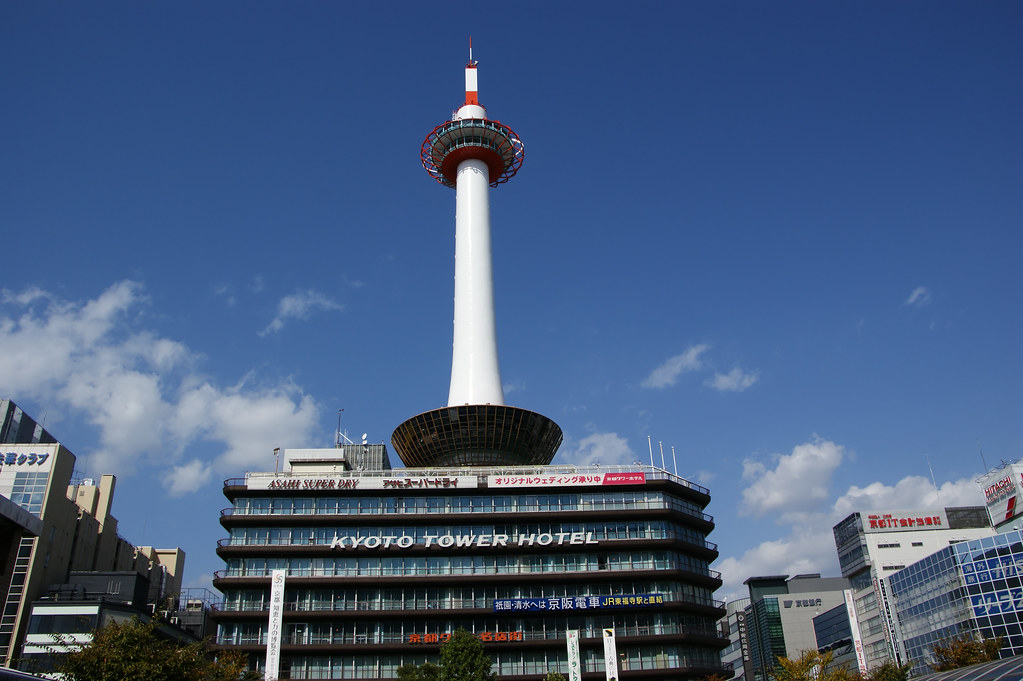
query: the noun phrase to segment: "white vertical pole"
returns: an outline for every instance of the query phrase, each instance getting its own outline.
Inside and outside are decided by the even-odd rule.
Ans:
[[[458,165],[456,184],[456,224],[454,330],[452,369],[448,405],[479,404],[505,404],[498,361],[494,304],[489,203],[489,170],[486,163],[477,159],[468,159]]]

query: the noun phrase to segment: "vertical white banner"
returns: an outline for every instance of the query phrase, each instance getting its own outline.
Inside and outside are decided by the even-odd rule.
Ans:
[[[866,676],[868,671],[863,643],[859,626],[857,613],[851,590],[847,589],[843,591],[853,641],[858,667],[861,675]]]
[[[618,681],[619,672],[615,638],[615,632],[614,628],[605,628],[603,631],[603,639],[605,663],[606,681]]]
[[[284,601],[285,569],[274,569],[271,574],[271,583],[267,646],[264,675],[264,681],[278,681],[280,661],[280,650]]]
[[[579,643],[579,630],[566,630],[567,640],[568,661],[569,671],[569,677],[568,681],[581,681],[581,665]]]

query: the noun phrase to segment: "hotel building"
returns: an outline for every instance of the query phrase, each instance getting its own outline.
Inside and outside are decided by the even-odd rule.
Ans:
[[[706,539],[714,523],[704,511],[709,491],[662,470],[644,466],[615,467],[529,466],[390,469],[384,445],[345,445],[336,449],[284,451],[288,464],[283,473],[252,473],[225,483],[224,492],[232,504],[220,518],[229,535],[217,549],[227,565],[213,583],[225,596],[219,612],[218,644],[250,653],[253,667],[261,670],[269,641],[270,579],[273,569],[286,570],[280,650],[281,679],[392,679],[401,665],[436,660],[438,645],[460,627],[481,638],[501,680],[535,679],[552,669],[567,674],[566,631],[580,631],[582,679],[605,679],[601,634],[605,628],[615,628],[621,679],[689,679],[724,672],[717,652],[728,643],[714,627],[725,609],[711,594],[722,582],[711,566],[718,548]]]

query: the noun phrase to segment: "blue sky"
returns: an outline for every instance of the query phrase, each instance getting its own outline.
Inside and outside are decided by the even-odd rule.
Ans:
[[[424,136],[461,104],[469,35],[479,64],[481,102],[523,138],[527,158],[517,177],[491,193],[499,348],[507,401],[554,418],[566,434],[557,462],[648,462],[648,438],[676,455],[678,473],[711,487],[725,597],[751,575],[838,570],[830,526],[851,509],[938,506],[928,461],[944,505],[981,502],[975,478],[989,464],[1023,455],[1021,309],[1023,6],[1015,2],[779,3],[689,2],[483,4],[295,2],[11,2],[0,5],[0,220],[5,241],[0,300],[0,395],[17,401],[77,454],[82,474],[115,473],[121,534],[134,543],[185,548],[187,585],[206,585],[215,569],[223,479],[273,467],[273,447],[330,446],[340,408],[349,435],[383,443],[405,418],[445,404],[450,368],[455,193],[428,178],[417,156]]]

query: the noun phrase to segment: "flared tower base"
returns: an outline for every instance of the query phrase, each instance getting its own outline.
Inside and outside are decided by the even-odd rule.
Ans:
[[[391,437],[392,446],[406,467],[477,466],[514,465],[547,465],[551,462],[563,439],[562,429],[551,419],[529,410],[503,405],[462,405],[444,407],[420,414],[407,420],[396,428]]]

